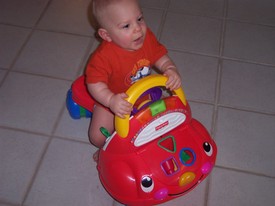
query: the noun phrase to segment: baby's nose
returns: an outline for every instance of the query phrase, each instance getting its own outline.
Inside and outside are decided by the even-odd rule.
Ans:
[[[134,29],[135,27],[134,31],[136,32],[140,32],[141,30],[141,25],[137,23],[136,22]]]

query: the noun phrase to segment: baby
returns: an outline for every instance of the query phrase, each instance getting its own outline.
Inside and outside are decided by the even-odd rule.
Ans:
[[[91,120],[89,131],[89,138],[91,143],[99,148],[103,147],[106,138],[100,131],[101,126],[105,128],[111,133],[114,131],[114,115],[123,118],[125,114],[130,114],[132,110],[132,105],[124,99],[127,98],[126,91],[134,82],[143,77],[150,75],[152,67],[155,67],[168,78],[166,83],[166,87],[171,90],[175,90],[181,86],[181,79],[176,67],[172,60],[168,57],[166,48],[158,42],[151,30],[146,25],[138,0],[93,0],[92,4],[93,14],[98,26],[97,34],[101,37],[102,41],[100,45],[92,55],[87,65],[86,72],[86,81],[89,92],[97,102],[93,112],[93,116]],[[93,157],[97,161],[97,152]]]

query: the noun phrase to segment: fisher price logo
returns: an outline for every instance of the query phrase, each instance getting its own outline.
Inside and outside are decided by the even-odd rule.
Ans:
[[[164,128],[164,127],[168,126],[169,122],[170,121],[165,121],[165,122],[161,124],[156,127],[155,126],[155,131],[157,131]]]
[[[131,73],[127,76],[126,81],[131,83],[132,84],[139,80],[140,79],[147,76],[151,74],[150,61],[146,59],[142,59],[138,61],[134,66]]]

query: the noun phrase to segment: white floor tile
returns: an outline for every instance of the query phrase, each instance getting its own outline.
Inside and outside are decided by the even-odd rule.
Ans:
[[[78,71],[82,65],[83,57],[88,50],[89,43],[91,39],[89,38],[51,32],[37,31],[33,35],[28,43],[22,52],[15,65],[13,70],[27,72],[61,78],[68,79],[74,79]]]
[[[212,105],[200,104],[202,103],[189,102],[191,108],[192,116],[193,118],[198,120],[199,121],[205,126],[209,133],[211,132],[211,128],[213,121],[212,123],[213,109],[214,109]]]
[[[275,94],[274,90],[275,86],[275,72],[274,68],[270,67],[263,66],[251,64],[228,61],[224,61],[223,64],[221,86],[220,103],[226,105],[237,107],[250,109],[267,112],[275,114]]]
[[[260,1],[256,0],[229,0],[228,3],[228,18],[243,21],[254,23],[270,25],[275,26],[275,2],[272,0],[264,0]]]
[[[142,7],[146,7],[159,8],[166,8],[168,3],[168,0],[149,0],[151,1],[145,0],[139,0],[140,3]]]
[[[66,108],[60,120],[57,128],[54,135],[61,137],[63,137],[76,140],[83,141],[88,143],[89,141],[88,134],[88,130],[90,122],[90,118],[83,118],[75,120],[70,117],[68,112]]]
[[[3,68],[8,68],[10,67],[17,56],[20,50],[24,43],[27,39],[28,36],[31,31],[30,29],[26,29],[12,26],[2,25],[0,23],[0,67]]]
[[[91,145],[54,139],[51,143],[47,152],[40,170],[28,197],[26,201],[26,205],[33,206],[43,206],[56,205],[60,206],[91,205],[111,206],[113,201],[103,188],[99,180],[96,166],[92,158],[93,148]]]
[[[212,174],[212,179],[210,186],[208,205],[213,206],[230,206],[235,205],[248,206],[273,205],[275,201],[274,191],[275,185],[275,180],[270,178],[263,177],[249,174],[232,171],[225,170],[221,169],[215,169]]]
[[[7,71],[8,70],[0,70],[0,84],[3,79]]]
[[[38,28],[44,29],[64,32],[84,35],[93,36],[94,30],[91,25],[89,21],[88,12],[88,6],[91,0],[77,0],[79,1],[71,0],[53,0],[50,5],[43,17],[39,23]]]
[[[274,150],[275,140],[274,136],[275,132],[275,117],[267,115],[260,114],[223,108],[219,108],[219,113],[217,123],[217,129],[215,138],[218,148],[217,164],[221,166],[254,172],[264,174],[270,176],[275,177],[275,158],[274,160],[275,152]]]
[[[176,0],[171,0],[170,2],[169,11],[181,12],[187,14],[200,15],[204,16],[221,17],[223,16],[223,14],[224,0],[180,0],[182,1]]]
[[[5,23],[17,25],[30,27],[34,26],[39,19],[49,0],[23,0],[25,1],[17,0],[11,0],[13,1],[5,0],[0,0],[0,21],[1,23]]]
[[[207,181],[206,183],[206,180],[203,182],[191,191],[183,196],[177,198],[168,202],[162,204],[159,206],[173,206],[180,205],[197,206],[204,206],[205,204],[205,197],[206,193],[205,193]]]
[[[229,21],[227,23],[225,39],[224,50],[224,56],[233,58],[237,58],[246,60],[256,62],[271,64],[275,65],[275,47],[274,49],[275,41],[275,28],[271,27],[267,27],[258,25],[247,24]]]
[[[0,128],[0,175],[0,200],[2,200],[16,204],[20,204],[22,201],[27,190],[29,184],[35,172],[38,163],[40,159],[47,141],[47,137],[19,132],[17,131],[6,130]]]
[[[183,53],[170,51],[169,54],[175,63],[181,75],[182,79],[182,84],[187,97],[187,99],[193,100],[197,100],[210,102],[214,103],[216,83],[216,79],[218,67],[218,59],[214,58],[201,56],[197,55]]]
[[[153,31],[156,36],[159,34],[163,12],[162,10],[153,9],[149,9],[145,8],[143,9],[144,15],[144,16],[146,23],[151,30]]]
[[[69,82],[47,78],[40,77],[36,77],[29,75],[14,73],[10,73],[0,89],[0,104],[1,112],[0,125],[4,126],[49,134],[51,134],[52,131],[58,116],[65,103],[66,92],[70,85]]]
[[[168,12],[162,34],[161,41],[170,49],[182,50],[186,51],[186,50],[194,52],[206,53],[214,55],[218,55],[219,51],[219,43],[221,28],[221,20],[196,16],[190,16],[176,13],[172,13]]]

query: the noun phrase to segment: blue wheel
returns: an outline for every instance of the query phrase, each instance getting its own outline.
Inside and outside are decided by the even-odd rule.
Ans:
[[[86,109],[79,105],[75,102],[74,101],[72,97],[72,91],[70,88],[68,92],[67,91],[67,95],[66,102],[67,108],[71,117],[74,119],[80,119],[82,117],[90,118],[92,117],[92,113]]]

